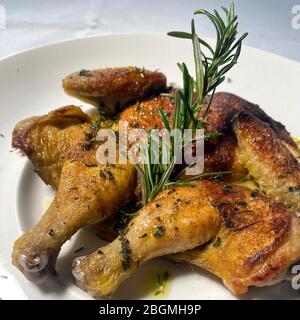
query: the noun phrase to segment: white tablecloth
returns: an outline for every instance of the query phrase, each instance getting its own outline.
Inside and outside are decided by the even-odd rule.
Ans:
[[[79,0],[0,0],[0,4],[6,9],[6,30],[0,30],[0,58],[24,49],[68,39],[98,34],[143,32],[166,32],[172,30],[188,30],[193,10],[200,7],[210,10],[230,2],[225,0]],[[249,36],[245,42],[249,45],[269,51],[300,61],[300,30],[292,28],[292,18],[296,15],[292,13],[292,8],[297,11],[296,5],[300,5],[300,0],[235,0],[236,10],[239,14],[241,31],[249,31]],[[209,22],[205,21],[199,24],[201,36],[214,36],[213,30]]]
[[[4,57],[22,50],[63,40],[99,34],[149,32],[165,32],[173,30],[188,30],[193,11],[201,6],[206,9],[211,10],[230,2],[222,0],[107,0],[20,0],[0,0],[0,58]],[[300,9],[300,0],[236,0],[236,10],[239,15],[241,31],[248,31],[249,35],[246,44],[282,55],[286,57],[300,61],[300,29],[297,29],[297,18],[292,25],[293,15],[292,10],[297,11],[297,1]],[[0,261],[0,299],[22,298],[24,296],[17,290],[17,285],[11,277],[7,278]],[[205,36],[214,36],[213,30],[209,22],[204,19],[198,26],[199,34]],[[200,20],[196,16],[196,21]]]

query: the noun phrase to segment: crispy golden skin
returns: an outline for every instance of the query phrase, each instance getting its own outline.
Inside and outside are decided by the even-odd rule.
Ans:
[[[110,68],[91,70],[83,70],[80,72],[72,73],[63,80],[63,87],[66,93],[81,100],[92,104],[98,107],[108,114],[112,114],[129,104],[146,98],[166,90],[166,79],[165,75],[159,72],[155,71],[154,72],[136,67],[123,67],[121,68]]]
[[[79,159],[83,158],[87,162],[95,163],[95,151],[98,145],[94,143],[90,143],[90,148],[84,148],[85,145],[89,146],[89,136],[92,130],[90,122],[91,118],[79,108],[74,106],[67,106],[51,112],[47,116],[35,117],[22,121],[16,125],[13,135],[13,147],[17,148],[23,151],[35,166],[39,175],[46,183],[57,187],[62,166],[67,159]],[[229,132],[224,136],[218,139],[218,143],[207,141],[205,148],[205,172],[232,170],[232,174],[231,179],[237,179],[247,175],[247,170],[240,163],[235,154],[236,144],[236,140],[233,134]],[[162,122],[157,110],[160,106],[171,120],[173,106],[169,98],[157,97],[131,106],[123,111],[116,122],[115,129],[117,129],[118,120],[126,120],[131,128],[139,128],[147,130],[151,128],[162,128]],[[78,131],[78,124],[82,130]]]
[[[80,285],[95,297],[110,294],[144,262],[155,257],[178,252],[184,253],[170,255],[168,258],[178,261],[186,261],[206,269],[223,279],[225,285],[235,294],[240,294],[246,292],[249,286],[266,286],[287,279],[289,275],[287,270],[289,266],[300,258],[300,223],[293,212],[289,211],[282,205],[265,196],[255,193],[247,189],[210,181],[197,181],[194,187],[178,187],[161,193],[153,202],[148,204],[129,224],[128,230],[107,246],[92,254],[74,261],[74,274]],[[212,240],[200,248],[182,252],[187,248],[207,241]],[[158,227],[163,227],[164,231],[160,238],[155,238],[154,234]],[[126,252],[129,265],[122,265],[124,261],[124,240],[126,244]]]
[[[160,116],[158,112],[158,108],[162,109],[169,121],[170,126],[171,125],[172,115],[174,107],[169,97],[158,96],[154,98],[134,104],[125,109],[120,115],[120,120],[128,122],[130,127],[134,128],[138,128],[148,130],[156,128],[160,129],[164,127]]]
[[[262,287],[274,284],[290,278],[289,267],[300,258],[300,222],[294,213],[286,209],[283,205],[263,196],[257,195],[253,198],[250,193],[245,189],[236,193],[233,188],[229,195],[223,198],[224,202],[219,202],[219,209],[225,218],[222,222],[220,230],[214,239],[206,245],[180,254],[170,256],[171,260],[187,262],[202,268],[221,278],[224,284],[234,295],[245,294],[250,286]]]
[[[46,117],[33,117],[17,124],[13,134],[13,146],[23,151],[31,160],[37,168],[40,175],[46,183],[57,186],[62,165],[66,159],[76,159],[83,157],[88,161],[95,162],[95,148],[98,144],[90,143],[87,139],[91,132],[90,117],[81,111],[78,107],[68,106],[52,112]],[[205,145],[205,172],[232,170],[232,181],[247,178],[248,173],[247,162],[240,158],[241,154],[237,150],[236,132],[231,133],[230,127],[235,113],[245,110],[266,120],[269,125],[275,129],[269,129],[278,144],[284,144],[295,155],[300,152],[296,145],[282,125],[268,117],[258,106],[252,104],[234,95],[225,93],[217,93],[214,98],[211,111],[207,121],[212,124],[210,130],[219,130],[224,132],[224,136],[214,140],[210,139]],[[169,98],[158,97],[131,106],[123,111],[120,116],[120,120],[127,120],[130,127],[135,128],[149,129],[162,127],[162,123],[157,110],[160,106],[171,121],[173,106]],[[255,136],[258,130],[264,130],[267,122],[260,121],[254,131],[249,130],[243,137],[239,135],[240,141],[248,135]],[[252,139],[251,152],[257,152],[264,149],[257,139]],[[77,125],[82,125],[81,135],[78,134]],[[269,165],[272,166],[273,157],[269,156]],[[259,184],[260,175],[256,175],[255,179]],[[90,144],[90,150],[81,147]],[[239,120],[235,119],[235,128]],[[287,151],[282,147],[280,152]],[[249,139],[244,141],[245,146]],[[31,132],[30,137],[27,132]],[[298,187],[295,183],[293,187]],[[59,120],[61,123],[58,127]],[[252,147],[256,144],[256,148]]]
[[[43,180],[51,185],[58,186],[62,168],[71,161],[83,168],[83,163],[88,165],[83,174],[84,179],[89,180],[95,167],[95,150],[97,145],[91,136],[95,135],[90,122],[91,118],[78,108],[72,106],[55,111],[44,117],[35,117],[19,124],[14,132],[13,141],[14,146],[24,151],[34,164]],[[208,120],[214,123],[209,126],[209,130],[221,130],[225,136],[206,143],[205,166],[206,171],[226,170],[231,169],[233,173],[231,177],[232,180],[248,179],[248,166],[240,155],[240,141],[237,145],[236,129],[239,119],[234,118],[234,131],[231,124],[236,111],[245,111],[259,118],[262,125],[268,124],[276,138],[292,152],[296,158],[298,150],[283,126],[271,119],[255,105],[249,103],[242,99],[230,94],[222,93],[216,94]],[[14,252],[17,266],[30,278],[40,278],[53,264],[63,239],[67,236],[68,232],[62,229],[63,233],[58,233],[57,239],[48,241],[47,225],[46,223],[39,227],[41,232],[37,237],[37,231],[28,236],[28,240],[18,245]],[[162,108],[170,120],[173,107],[169,98],[158,97],[134,105],[123,111],[119,119],[128,120],[131,127],[148,129],[154,127],[159,128],[163,125],[157,112],[158,106]],[[82,224],[77,222],[84,216],[84,211],[69,221],[70,235],[73,229],[79,228],[84,225],[93,223],[109,216],[108,211],[97,212],[97,197],[91,202],[95,204],[94,209],[88,211],[87,216],[92,219]],[[125,191],[126,203],[132,197],[133,189],[129,192],[125,183],[119,195],[121,199]],[[111,215],[123,205],[118,202],[117,198],[112,197],[112,202],[103,205],[106,209],[115,200],[117,208],[113,209]],[[49,217],[57,220],[57,210],[52,210]],[[266,166],[270,169],[273,159],[269,156]],[[247,136],[240,135],[237,139],[246,140]],[[255,229],[259,236],[264,234],[260,229]],[[61,209],[68,215],[68,210],[66,206]],[[262,177],[258,175],[255,179],[258,183]],[[232,291],[239,293],[238,289],[234,289],[232,284]],[[32,248],[34,243],[38,244],[37,248]],[[247,281],[240,286],[247,287]],[[53,226],[60,229],[59,223]],[[133,186],[135,181],[135,176],[132,181]],[[235,248],[237,255],[239,248]],[[256,152],[255,147],[251,152]],[[237,243],[240,239],[234,239]],[[246,148],[250,147],[246,143]],[[20,254],[24,251],[25,255]]]
[[[211,110],[207,117],[208,131],[217,131],[222,132],[223,136],[216,139],[208,139],[205,143],[205,151],[204,166],[205,172],[225,171],[230,170],[232,174],[225,177],[231,181],[246,180],[254,181],[261,190],[296,210],[300,209],[300,155],[298,147],[283,125],[271,118],[258,106],[232,94],[226,93],[216,93],[211,104]],[[173,106],[168,98],[159,97],[127,108],[121,115],[120,119],[129,121],[132,126],[144,129],[159,128],[163,126],[157,110],[160,106],[165,113],[171,125]],[[206,108],[205,104],[202,113]]]
[[[297,146],[293,139],[291,138],[290,134],[286,129],[280,122],[276,121],[266,114],[259,106],[233,94],[224,92],[219,92],[214,95],[213,101],[211,105],[211,110],[208,115],[207,119],[209,131],[219,131],[224,132],[227,128],[231,128],[231,123],[234,117],[239,113],[243,111],[255,116],[263,122],[268,124],[277,135],[279,139],[283,141],[287,144],[292,148],[296,150]],[[203,113],[205,109],[205,105],[202,111]]]
[[[242,112],[237,115],[233,127],[238,142],[238,146],[237,150],[239,158],[259,185],[260,189],[264,191],[274,199],[282,202],[296,210],[300,210],[300,163],[274,131],[268,125],[249,113]]]
[[[135,180],[134,168],[131,166],[97,166],[91,167],[80,161],[71,161],[67,160],[63,167],[59,187],[55,198],[42,218],[30,231],[26,233],[15,242],[12,258],[13,264],[33,280],[39,280],[46,268],[51,268],[60,249],[63,243],[82,227],[101,221],[114,214],[128,202],[131,197]],[[109,175],[113,179],[106,177],[109,169]],[[42,257],[39,261],[38,257]]]
[[[91,144],[89,148],[87,145],[89,142],[88,138],[92,130],[91,123],[91,117],[82,111],[79,107],[73,106],[66,106],[50,112],[44,116],[33,117],[19,122],[15,126],[12,137],[12,146],[17,149],[21,150],[31,161],[36,168],[37,172],[44,182],[57,188],[59,181],[61,170],[65,161],[69,159],[74,160],[81,160],[87,163],[95,163],[95,149],[96,145]]]
[[[224,136],[217,139],[209,139],[205,141],[204,167],[204,171],[207,172],[226,171],[231,170],[233,174],[226,176],[226,179],[235,180],[243,178],[249,174],[247,170],[237,157],[235,150],[236,150],[236,140],[234,134],[224,126]],[[170,126],[172,127],[172,115],[174,107],[169,97],[158,97],[148,100],[133,105],[125,109],[120,115],[120,120],[124,121],[128,121],[130,128],[138,128],[148,130],[155,128],[160,129],[164,127],[157,108],[161,108],[169,121]],[[216,107],[213,112],[218,112]]]
[[[211,191],[207,185],[197,181],[194,187],[178,187],[161,192],[153,201],[140,210],[130,223],[126,231],[110,244],[88,256],[76,260],[73,265],[73,273],[79,283],[92,295],[96,297],[110,294],[143,263],[150,259],[172,253],[184,251],[206,242],[216,234],[220,223],[220,217],[210,202],[209,195]],[[221,185],[212,184],[217,187]]]
[[[62,244],[67,240],[78,230],[87,225],[96,223],[114,214],[130,200],[135,189],[136,179],[136,172],[133,165],[98,165],[95,154],[98,143],[94,140],[97,130],[95,131],[89,117],[78,108],[71,106],[52,112],[48,115],[29,119],[18,124],[13,134],[13,145],[23,151],[33,162],[44,181],[58,187],[58,192],[50,207],[40,221],[28,232],[18,239],[15,243],[12,255],[13,264],[18,268],[31,280],[42,281],[44,277],[53,267],[58,253]]]

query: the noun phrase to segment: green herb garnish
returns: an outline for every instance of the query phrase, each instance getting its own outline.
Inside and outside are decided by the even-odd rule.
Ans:
[[[105,178],[103,179],[114,181],[115,179],[115,177],[112,172],[108,165],[106,165],[104,169],[99,172],[100,177]]]
[[[165,228],[164,226],[160,226],[156,228],[153,234],[154,237],[158,239],[162,237],[165,233]]]
[[[109,181],[110,180],[115,180],[115,178],[112,172],[108,166],[107,165],[104,169],[104,171]]]
[[[104,121],[105,121],[104,117],[101,115],[100,115],[96,117],[91,120],[92,129],[94,129],[98,131],[98,130],[101,126],[103,122]]]
[[[132,260],[131,257],[132,250],[131,250],[129,241],[125,236],[125,232],[122,232],[119,239],[121,243],[121,250],[120,252],[122,256],[122,266],[124,270],[128,270],[130,268]]]
[[[252,191],[251,193],[251,197],[255,198],[256,197],[257,197],[259,193],[256,189],[256,191]]]
[[[293,186],[289,186],[288,189],[289,192],[299,192],[300,190],[300,183],[299,185]]]
[[[91,168],[99,166],[96,164],[85,163],[85,166]]]
[[[237,205],[245,207],[246,205],[247,207],[247,202],[244,201],[244,200],[240,200],[236,202]]]
[[[79,76],[90,76],[91,74],[90,70],[83,69],[79,72]]]
[[[191,27],[191,33],[181,32],[176,31],[168,33],[168,35],[180,38],[192,40],[194,57],[195,71],[195,80],[191,75],[185,63],[179,63],[178,66],[182,74],[183,80],[183,89],[176,89],[174,96],[174,110],[171,124],[162,109],[158,110],[163,123],[166,130],[171,131],[171,125],[173,129],[179,129],[183,137],[184,129],[192,129],[195,134],[197,129],[202,129],[206,130],[206,118],[210,110],[212,100],[216,89],[225,79],[225,74],[237,63],[241,50],[242,41],[247,35],[247,33],[243,34],[237,41],[237,29],[238,25],[237,18],[234,11],[234,6],[232,2],[229,9],[222,8],[226,17],[222,18],[216,10],[212,13],[206,11],[201,9],[194,11],[196,15],[202,14],[209,18],[216,30],[217,38],[216,44],[214,48],[197,36],[195,29],[194,19],[192,20]],[[161,142],[150,131],[148,134],[148,140],[142,148],[143,164],[137,165],[141,183],[142,199],[141,204],[144,205],[153,199],[158,192],[165,189],[171,185],[178,184],[190,185],[193,180],[200,179],[207,175],[218,176],[228,173],[206,173],[195,176],[189,179],[181,179],[181,175],[176,173],[176,158],[182,150],[178,150],[178,144],[175,138],[171,136],[169,158],[169,162],[159,163],[151,161],[153,158],[161,160],[163,155]],[[205,131],[204,135],[196,138],[194,137],[187,143],[193,143],[198,140],[206,138],[213,138],[221,135],[221,133]],[[208,100],[206,109],[202,110],[206,98]],[[201,46],[205,47],[208,54],[202,51]],[[153,143],[158,144],[159,148],[153,148]],[[210,93],[211,95],[209,99],[207,97]],[[185,167],[191,167],[193,164]]]
[[[220,237],[217,237],[213,245],[213,247],[217,248],[218,247],[220,246],[221,242],[221,241]]]

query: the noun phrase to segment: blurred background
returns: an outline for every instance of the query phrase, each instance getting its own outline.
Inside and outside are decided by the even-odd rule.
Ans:
[[[226,0],[150,0],[66,0],[0,0],[0,58],[17,52],[26,49],[59,41],[81,37],[115,33],[129,33],[154,32],[165,33],[172,30],[189,30],[189,22],[195,9],[200,8],[211,10],[230,3]],[[240,22],[240,30],[250,32],[245,44],[279,54],[288,58],[300,61],[300,0],[236,0],[235,4]],[[205,19],[201,19],[198,31],[203,36],[214,36],[214,31]]]

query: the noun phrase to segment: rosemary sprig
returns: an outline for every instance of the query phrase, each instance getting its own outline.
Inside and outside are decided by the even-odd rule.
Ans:
[[[148,132],[148,142],[141,145],[141,153],[143,160],[137,166],[141,188],[142,197],[141,204],[143,206],[154,198],[157,193],[172,185],[178,184],[183,185],[191,185],[191,182],[195,180],[210,176],[214,177],[217,176],[229,174],[230,172],[226,171],[222,172],[216,172],[199,174],[187,179],[181,179],[181,176],[185,173],[185,169],[194,165],[194,162],[176,174],[175,167],[177,152],[170,146],[176,146],[176,142],[170,143],[169,159],[165,159],[165,161],[169,161],[167,165],[162,162],[163,153],[162,142],[161,140],[156,141],[156,137],[152,137],[152,132]],[[213,132],[208,132],[188,142],[182,147],[184,148],[187,143],[192,143],[198,140],[220,136],[221,134]],[[153,144],[153,140],[159,144],[158,148],[152,148]],[[155,163],[151,162],[153,158],[160,160]]]
[[[197,129],[202,129],[206,130],[206,120],[216,88],[225,80],[225,74],[236,64],[241,52],[242,41],[248,35],[245,33],[236,41],[238,22],[234,10],[234,6],[232,2],[229,9],[222,7],[225,17],[223,19],[217,10],[211,13],[201,9],[195,11],[195,15],[204,15],[209,18],[215,28],[217,37],[215,47],[211,46],[196,34],[194,19],[191,23],[191,33],[175,31],[167,33],[168,35],[179,38],[188,39],[192,40],[195,69],[195,80],[191,75],[185,63],[177,64],[182,73],[183,84],[183,88],[175,90],[174,103],[174,110],[172,120],[172,129],[178,129],[183,133],[185,129],[192,129],[195,135]],[[154,138],[151,130],[148,134],[148,141],[143,145],[142,150],[143,163],[137,165],[140,179],[142,194],[142,206],[152,200],[157,193],[169,186],[176,184],[181,184],[190,185],[192,181],[202,178],[209,175],[216,176],[227,174],[228,172],[205,173],[188,179],[180,179],[181,174],[177,175],[175,165],[179,150],[175,138],[171,136],[169,147],[169,164],[161,163],[162,157],[162,144]],[[159,113],[166,130],[171,132],[171,125],[161,109],[158,109]],[[210,132],[206,132],[200,138],[211,138],[220,135],[220,133]],[[210,93],[211,95],[205,110],[201,112],[205,99]],[[152,141],[159,144],[158,150],[152,147]],[[207,55],[202,51],[201,46],[205,47],[210,55]],[[159,163],[153,163],[153,157],[159,159]],[[196,141],[195,137],[187,143],[191,143]]]
[[[199,9],[194,12],[195,15],[204,15],[209,18],[215,28],[217,36],[215,47],[214,49],[208,44],[197,36],[193,19],[192,22],[191,33],[176,31],[169,32],[168,35],[179,38],[188,39],[193,40],[195,66],[196,72],[196,92],[198,95],[198,106],[202,104],[205,97],[210,93],[214,94],[216,87],[222,83],[225,79],[225,75],[237,62],[241,52],[242,42],[249,33],[244,33],[237,41],[236,38],[238,33],[237,28],[238,28],[237,15],[235,15],[234,6],[232,2],[229,9],[221,7],[225,14],[224,20],[216,9],[213,14],[201,9]],[[184,85],[188,85],[191,80],[191,77],[188,72],[187,68],[179,67],[183,73]],[[209,57],[200,49],[200,44],[207,48],[209,53]],[[210,105],[209,105],[203,117],[204,119],[208,114]]]

